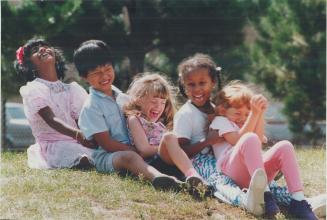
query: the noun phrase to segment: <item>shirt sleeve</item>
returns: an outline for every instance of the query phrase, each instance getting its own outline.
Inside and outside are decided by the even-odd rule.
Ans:
[[[234,132],[238,130],[238,128],[230,121],[225,117],[219,116],[216,116],[210,125],[210,128],[216,130],[218,130],[219,135],[222,136],[227,133],[232,132]]]
[[[186,113],[177,112],[174,117],[173,130],[174,134],[179,138],[186,138],[190,140],[191,140],[192,134],[192,120],[190,119],[190,115]]]
[[[24,105],[28,108],[26,108],[31,115],[35,114],[39,112],[39,110],[47,106],[49,106],[49,90],[46,86],[39,83],[34,82],[30,82],[20,88],[20,93],[23,99],[24,103]]]
[[[88,105],[88,103],[86,103],[82,109],[78,121],[79,127],[87,139],[91,139],[94,134],[102,132],[108,131],[108,128],[105,122],[104,116],[99,107],[95,104]]]
[[[79,118],[79,115],[83,105],[88,96],[88,95],[84,88],[83,88],[78,84],[76,82],[72,82],[70,85],[71,93],[71,97],[70,101],[71,107],[71,117],[76,120]]]

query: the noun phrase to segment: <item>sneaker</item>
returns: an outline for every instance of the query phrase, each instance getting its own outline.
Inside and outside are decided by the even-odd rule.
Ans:
[[[313,212],[311,208],[311,207],[306,200],[299,201],[292,199],[291,200],[289,207],[289,213],[295,217],[299,219],[314,220],[318,220],[318,218]]]
[[[181,190],[183,186],[183,182],[182,182],[171,176],[158,176],[153,179],[152,184],[156,190],[157,189],[167,191],[169,190],[177,192],[181,191]]]
[[[269,218],[273,218],[276,214],[280,212],[280,210],[274,198],[272,193],[268,191],[269,192],[264,192],[265,209],[265,215]]]
[[[326,194],[322,194],[314,197],[308,198],[306,199],[309,204],[311,205],[312,209],[312,210],[317,217],[322,218],[326,217]]]
[[[189,186],[192,188],[195,188],[199,186],[200,184],[204,185],[202,178],[194,175],[195,176],[190,176],[186,178],[186,183],[190,185]]]
[[[266,174],[263,169],[259,168],[254,173],[251,179],[248,190],[247,191],[245,200],[244,204],[244,208],[249,212],[257,216],[263,215],[264,213],[264,192],[265,188],[267,185],[267,179]]]
[[[196,199],[201,199],[209,195],[213,194],[213,189],[206,184],[202,178],[194,175],[195,176],[190,176],[186,178],[186,182],[188,186],[189,190],[189,193]]]

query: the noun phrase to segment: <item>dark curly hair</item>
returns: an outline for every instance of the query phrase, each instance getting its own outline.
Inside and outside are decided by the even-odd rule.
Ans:
[[[21,63],[16,59],[14,63],[15,68],[18,75],[22,76],[26,81],[30,81],[34,80],[37,76],[37,72],[34,64],[30,61],[30,57],[32,54],[32,49],[36,47],[42,46],[46,46],[51,47],[49,43],[43,39],[36,38],[32,38],[23,46],[23,50],[24,52],[22,58]],[[52,47],[54,51],[55,57],[55,62],[56,60],[55,66],[57,73],[57,77],[62,80],[65,76],[66,67],[65,64],[65,60],[64,58],[61,50],[57,48]]]
[[[178,85],[181,93],[184,97],[188,97],[187,96],[184,89],[184,80],[185,78],[188,74],[201,68],[206,68],[212,80],[218,84],[218,89],[219,91],[222,87],[221,70],[221,68],[216,66],[215,62],[213,60],[209,55],[198,53],[196,53],[196,54],[183,60],[178,66],[178,75],[179,73]]]

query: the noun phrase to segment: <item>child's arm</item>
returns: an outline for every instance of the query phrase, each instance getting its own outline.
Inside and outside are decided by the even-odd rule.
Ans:
[[[124,144],[113,139],[110,135],[108,131],[106,131],[102,132],[93,134],[93,136],[95,140],[98,144],[100,146],[105,150],[108,152],[125,151],[129,150],[133,150],[131,146]]]
[[[222,142],[223,140],[223,138],[219,137],[219,136],[218,132],[214,131],[209,133],[211,134],[205,139],[201,141],[194,144],[190,144],[190,140],[186,138],[178,138],[179,145],[181,146],[181,147],[189,157],[193,157],[194,156],[206,147],[212,146],[213,145],[218,142]]]
[[[229,143],[233,145],[235,145],[242,135],[248,132],[253,132],[257,134],[259,136],[260,140],[263,140],[263,134],[264,124],[262,120],[263,118],[265,106],[267,105],[267,101],[264,96],[260,95],[255,95],[251,100],[251,109],[250,113],[241,129],[237,132],[233,132],[227,133],[223,135],[224,139]]]
[[[135,146],[139,154],[144,158],[151,156],[152,156],[158,152],[158,146],[150,145],[147,138],[143,128],[138,119],[134,116],[130,116],[127,120],[128,126],[129,128],[134,141]]]
[[[69,136],[75,139],[84,146],[86,147],[93,148],[95,147],[95,144],[91,141],[87,141],[84,137],[83,133],[78,129],[70,126],[60,119],[56,117],[50,107],[47,106],[39,110],[38,113],[42,118],[50,127],[64,135]]]
[[[248,132],[254,132],[256,125],[260,115],[257,113],[251,111],[244,124],[240,130],[238,131],[225,133],[223,136],[226,141],[232,145],[235,145],[241,137],[243,135]]]
[[[266,111],[268,106],[268,102],[266,98],[264,96],[260,95],[258,95],[259,104],[258,108],[259,107],[261,111],[260,112],[259,118],[254,131],[258,136],[262,142],[262,143],[266,143],[267,142],[267,138],[265,136],[265,122],[264,118],[265,112]]]

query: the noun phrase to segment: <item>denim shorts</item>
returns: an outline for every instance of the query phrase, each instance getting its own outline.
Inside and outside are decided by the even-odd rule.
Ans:
[[[117,152],[110,153],[106,151],[101,148],[95,150],[92,155],[94,161],[95,167],[98,172],[109,173],[114,172],[116,171],[113,166],[113,158],[116,154]]]

